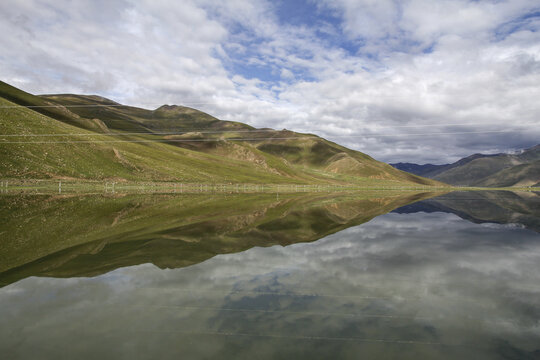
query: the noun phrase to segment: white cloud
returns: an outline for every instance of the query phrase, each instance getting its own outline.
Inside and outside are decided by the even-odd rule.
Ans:
[[[79,2],[57,1],[48,3],[27,0],[0,4],[0,31],[9,35],[1,39],[0,78],[34,93],[75,92],[96,93],[118,101],[153,108],[165,102],[191,105],[224,119],[243,121],[256,126],[283,128],[317,133],[386,161],[446,162],[480,151],[500,151],[534,144],[540,134],[535,126],[540,113],[540,48],[538,11],[534,1],[441,1],[413,0],[404,2],[384,1],[319,1],[319,10],[339,16],[341,23],[330,24],[325,20],[321,26],[328,38],[321,37],[317,27],[291,24],[278,17],[275,4],[267,1],[155,1]],[[467,132],[523,129],[523,124],[531,124],[527,132],[421,136],[402,136],[408,134]],[[466,123],[470,126],[445,126]]]

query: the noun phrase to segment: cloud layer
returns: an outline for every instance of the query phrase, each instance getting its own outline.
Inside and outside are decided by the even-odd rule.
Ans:
[[[532,146],[539,142],[540,87],[540,8],[536,1],[446,1],[410,0],[405,2],[364,0],[314,1],[230,1],[218,3],[206,0],[166,1],[135,0],[102,1],[53,1],[22,0],[0,3],[0,29],[5,35],[0,40],[0,78],[33,93],[71,92],[99,94],[124,103],[152,108],[164,103],[182,104],[199,108],[220,118],[246,122],[254,126],[283,128],[316,133],[389,162],[402,161],[444,163],[477,152],[497,152]]]

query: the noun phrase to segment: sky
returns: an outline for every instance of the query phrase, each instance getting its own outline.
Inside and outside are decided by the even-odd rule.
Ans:
[[[510,152],[540,144],[540,3],[536,0],[399,0],[235,0],[223,1],[201,0],[7,0],[0,3],[0,79],[34,94],[68,93],[97,94],[122,103],[152,109],[166,103],[194,107],[224,120],[240,121],[254,126],[314,133],[387,162],[446,163],[476,153]]]

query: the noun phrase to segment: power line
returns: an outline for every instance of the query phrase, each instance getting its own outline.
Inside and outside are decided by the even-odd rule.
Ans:
[[[75,105],[12,105],[0,106],[0,108],[81,108],[104,107],[124,107],[141,109],[135,106],[120,104],[92,104],[84,105],[79,104]],[[195,102],[191,103],[185,103],[183,104],[195,105],[218,104],[215,102]],[[148,103],[143,104],[146,105],[172,106],[186,107],[182,105],[169,105],[161,103],[153,103],[155,104]],[[153,110],[143,109],[149,111],[155,111]]]
[[[48,144],[71,143],[140,143],[163,142],[208,142],[231,141],[264,141],[310,139],[314,139],[314,136],[301,136],[297,137],[282,137],[278,138],[274,137],[248,138],[208,139],[158,139],[136,140],[88,140],[66,141],[1,141],[0,144]],[[348,138],[361,138],[384,137],[417,136],[450,135],[478,134],[485,133],[505,133],[520,132],[524,130],[504,130],[502,131],[487,131],[465,132],[430,133],[414,134],[400,134],[348,135],[335,136],[333,137]]]
[[[0,137],[29,137],[74,136],[118,136],[141,135],[183,135],[195,132],[203,134],[248,133],[255,133],[274,132],[279,133],[285,131],[293,132],[292,130],[282,129],[284,130],[268,129],[238,130],[218,130],[196,129],[184,129],[174,132],[153,132],[149,129],[149,131],[113,133],[71,133],[49,134],[0,134]],[[479,123],[469,123],[467,124],[431,124],[409,125],[385,126],[379,126],[385,128],[404,128],[450,126],[467,126],[484,125]],[[538,127],[539,124],[514,124],[511,126],[524,127]],[[321,129],[312,129],[308,130],[300,130],[297,132],[323,132],[328,131]],[[358,136],[354,134],[348,135],[330,135],[332,134],[324,136],[335,137],[351,137]],[[520,130],[504,130],[505,132],[510,131],[522,131]],[[372,135],[364,135],[367,136],[379,136],[374,134]],[[494,126],[489,124],[484,124],[487,126]],[[409,134],[413,136],[417,134]]]
[[[250,141],[273,140],[284,140],[295,139],[314,138],[312,137],[287,137],[285,138],[241,138],[219,139],[162,139],[140,140],[91,140],[69,141],[16,141],[0,142],[0,144],[25,144],[27,143],[42,144],[75,143],[140,143],[163,142],[217,142],[226,140],[229,141]]]
[[[505,124],[467,123],[435,124],[398,125],[378,125],[377,128],[405,128],[426,127],[459,126],[487,126],[508,125]],[[37,108],[48,107],[52,108],[89,107],[126,107],[135,108],[129,105],[115,104],[108,105],[100,104],[90,104],[88,105],[22,105],[0,106],[0,108],[17,108],[21,107],[30,108]],[[182,129],[183,132],[191,132],[195,131],[209,133],[214,133],[214,132],[206,131],[208,129]],[[224,132],[254,132],[255,130],[223,130],[215,132],[215,133]],[[538,126],[538,124],[512,124],[512,126],[525,127]],[[103,122],[122,121],[127,121],[124,119],[98,119]],[[143,119],[143,121],[168,120],[177,120],[175,119],[168,119],[152,118],[150,119]],[[144,126],[149,125],[135,121],[128,122],[131,125],[137,125]],[[310,129],[306,130],[298,130],[307,132],[314,131],[324,132],[329,130],[315,129]],[[186,103],[191,105],[204,104],[214,104],[210,102]],[[151,133],[158,135],[179,135],[176,133]],[[264,132],[267,131],[281,131],[270,129],[256,129],[256,131]],[[236,120],[216,119],[218,121],[239,122]],[[146,132],[131,132],[128,134],[149,134]],[[7,135],[0,135],[1,136],[20,136],[16,134],[9,134]],[[22,136],[35,136],[33,135],[19,135]],[[52,135],[38,135],[41,136],[54,136]],[[153,105],[164,105],[162,103]],[[329,137],[333,135],[325,135]]]
[[[137,108],[129,105],[117,104],[106,105],[98,104],[92,104],[90,105],[22,105],[0,106],[0,108],[71,108],[94,107],[122,107]],[[429,124],[407,125],[382,125],[376,127],[420,127],[443,126],[470,126],[474,125],[485,126],[493,126],[493,124],[477,123],[469,123],[437,124]],[[124,119],[97,119],[104,122],[115,121],[127,121]],[[186,104],[194,105],[203,104],[216,104],[211,102],[201,102],[195,103],[183,103]],[[144,121],[159,120],[177,120],[175,119],[169,119],[153,118],[149,119],[143,119]],[[513,126],[533,126],[537,124],[513,124]],[[237,120],[231,120],[214,118],[219,121],[239,122]],[[144,123],[140,123],[136,121],[133,121],[129,124],[140,125],[145,125]],[[168,106],[161,103],[157,104],[146,104],[149,105],[157,105]],[[152,112],[155,110],[142,109]],[[178,106],[183,107],[183,105],[171,105],[174,106]],[[203,113],[205,112],[195,109]],[[206,115],[213,116],[208,114]]]
[[[507,123],[502,124],[494,123],[468,122],[466,123],[440,123],[418,124],[396,125],[381,125],[377,124],[372,127],[379,128],[398,128],[421,127],[464,126],[507,126]],[[129,125],[139,125],[144,126],[153,125],[154,122],[176,120],[181,120],[181,118],[174,119],[166,118],[160,118],[140,119],[145,122],[140,122],[136,120],[129,120],[118,118],[106,119],[98,118],[96,119],[105,122],[122,121]],[[209,120],[209,123],[214,123],[217,121],[237,123],[247,126],[253,126],[248,124],[244,123],[239,120],[221,119],[217,119],[213,120]],[[519,124],[513,124],[511,125],[520,127],[525,126],[538,126],[538,123],[523,123]],[[193,128],[183,129],[183,131],[191,131],[206,130],[209,128],[201,128],[197,129]],[[318,130],[323,131],[328,131],[323,129],[310,129],[304,131],[314,131]],[[76,119],[77,120],[86,120],[90,121],[95,119],[86,118]],[[345,122],[355,121],[358,119],[350,119],[342,121]],[[273,129],[268,129],[264,131],[280,131]],[[21,119],[19,120],[10,120],[13,121],[26,121]],[[255,129],[259,131],[264,129]],[[222,130],[226,132],[230,130]],[[147,120],[150,123],[145,123]]]
[[[223,331],[203,331],[188,331],[171,329],[173,330],[132,330],[132,332],[163,334],[178,334],[195,336],[199,336],[203,335],[212,336],[241,337],[267,338],[274,339],[289,339],[313,341],[318,341],[322,340],[327,341],[354,342],[383,343],[425,345],[450,346],[457,346],[455,345],[449,345],[438,342],[422,341],[402,339],[369,338],[351,337],[333,337],[325,336],[301,335],[289,335],[265,333],[242,333]]]
[[[114,102],[114,104],[84,104],[64,105],[60,104],[56,105],[12,105],[0,106],[0,108],[16,108],[20,107],[33,108],[71,108],[98,107],[123,107],[138,108],[143,105],[148,106],[173,106],[196,105],[214,105],[221,104],[222,102],[214,101],[186,101],[180,102],[185,105],[171,105],[160,103],[137,103],[141,105],[128,105],[116,103],[114,100],[103,98],[103,99]],[[425,98],[425,96],[418,96],[418,94],[402,95],[391,95],[369,94],[359,94],[356,96],[362,96],[366,98],[400,99],[421,98]],[[275,101],[281,101],[278,99],[260,99],[241,100],[251,102],[255,101],[268,103],[272,103]],[[469,97],[471,96],[467,94],[453,94],[449,95],[445,94],[435,94],[435,96],[449,96],[458,98]],[[331,101],[342,100],[347,101],[350,100],[342,97],[331,98],[324,97],[324,100]],[[52,103],[59,100],[50,99],[47,95],[44,97],[40,97],[41,100]],[[89,97],[93,95],[74,95],[77,96]],[[238,99],[224,99],[223,102],[224,102]]]
[[[72,133],[50,134],[12,134],[0,135],[0,137],[34,137],[67,136],[118,136],[141,135],[182,135],[189,134],[193,132],[202,133],[212,134],[231,133],[247,133],[270,132],[280,132],[280,130],[270,130],[258,129],[256,130],[242,130],[236,131],[232,130],[214,131],[201,131],[193,130],[189,131],[173,132],[136,132],[114,133]]]
[[[417,316],[410,316],[386,314],[347,313],[333,312],[307,311],[300,311],[278,310],[257,309],[239,308],[210,307],[208,306],[160,305],[155,305],[133,304],[130,306],[156,308],[175,309],[198,310],[215,311],[238,312],[244,312],[265,313],[270,314],[274,313],[279,314],[305,315],[310,316],[314,316],[359,317],[357,318],[366,317],[382,318],[393,319],[405,319],[426,320],[430,320],[430,318]]]

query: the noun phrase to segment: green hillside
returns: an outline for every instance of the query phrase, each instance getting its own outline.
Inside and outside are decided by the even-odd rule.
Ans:
[[[253,166],[249,163],[189,150],[158,142],[141,143],[133,142],[107,143],[111,139],[55,120],[23,107],[17,108],[0,108],[0,130],[2,134],[80,134],[76,136],[34,137],[2,137],[0,145],[0,172],[3,178],[75,178],[80,179],[173,180],[188,182],[216,182],[228,180],[243,182],[285,182],[285,178]],[[315,177],[289,169],[287,181],[316,181]],[[144,141],[149,139],[140,136],[123,136],[120,141]],[[14,104],[0,98],[0,106],[8,106]]]
[[[531,148],[524,150],[520,153],[516,154],[493,154],[489,155],[475,154],[451,164],[439,165],[426,164],[422,165],[407,163],[403,163],[391,164],[396,168],[446,183],[454,185],[467,186],[494,187],[515,187],[540,186],[540,144]]]
[[[46,99],[28,93],[14,87],[1,81],[0,82],[0,98],[12,102],[10,103],[5,103],[1,106],[13,106],[18,105],[27,107],[33,110],[33,111],[63,122],[74,125],[81,128],[92,130],[100,133],[106,129],[100,121],[93,118],[84,118],[64,107],[58,107],[58,103],[51,102]],[[9,112],[4,112],[4,114],[9,114]]]
[[[460,166],[457,166],[433,176],[434,179],[456,185],[497,187],[518,186],[533,186],[540,182],[540,146],[536,146],[517,154],[477,155],[476,158]]]
[[[0,82],[0,156],[0,175],[4,178],[53,178],[138,180],[200,182],[303,183],[377,183],[439,185],[439,183],[397,170],[362,153],[348,149],[314,135],[297,133],[285,130],[257,129],[242,123],[219,120],[198,110],[180,106],[165,105],[153,110],[125,106],[101,97],[66,94],[35,96]]]
[[[479,186],[494,187],[528,186],[539,187],[540,185],[540,160],[532,162],[513,166],[502,170],[498,172],[493,176],[489,176],[478,183]]]

